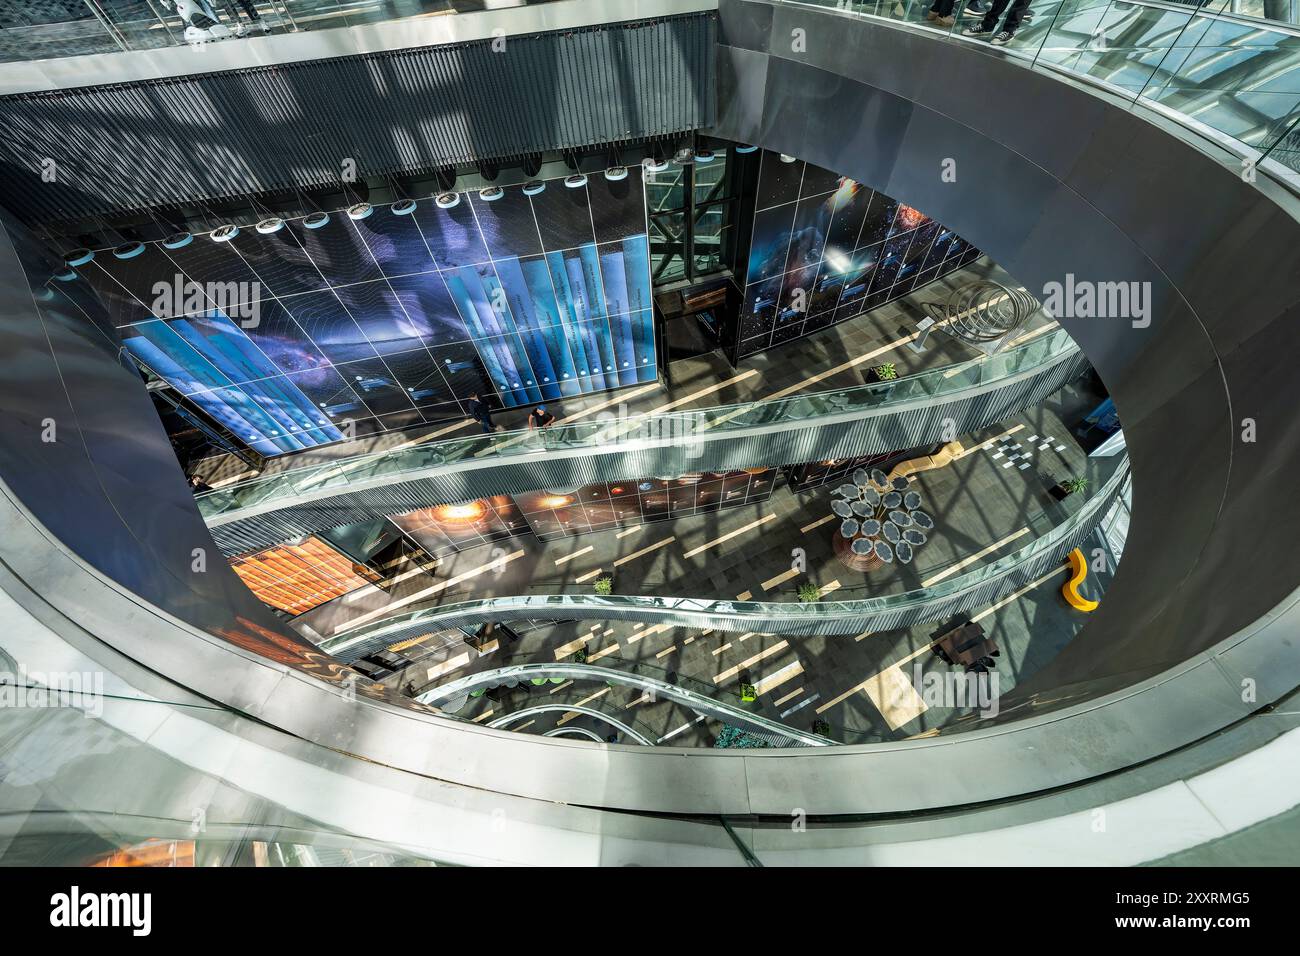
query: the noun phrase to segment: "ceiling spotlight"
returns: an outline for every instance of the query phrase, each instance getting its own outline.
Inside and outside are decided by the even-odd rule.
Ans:
[[[371,204],[367,202],[360,202],[353,205],[347,209],[347,213],[350,218],[354,220],[360,220],[366,218],[372,214],[373,208]]]
[[[225,224],[218,227],[211,232],[210,237],[213,241],[220,242],[228,242],[237,236],[239,232],[238,226],[231,224]]]
[[[82,247],[71,251],[64,255],[64,263],[72,268],[86,264],[93,260],[95,254],[92,250]]]
[[[797,161],[797,157],[787,154],[779,154],[779,158],[782,163],[788,164],[793,163]]]
[[[643,169],[647,172],[654,173],[662,172],[668,169],[669,163],[665,160],[658,160],[652,157],[646,157],[642,162]]]
[[[114,257],[124,260],[133,258],[141,254],[144,250],[144,244],[138,241],[132,241],[117,246],[113,251]]]
[[[695,162],[698,164],[706,164],[713,161],[715,155],[712,150],[702,149],[695,152]]]
[[[612,182],[625,180],[628,175],[628,170],[626,166],[612,166],[605,170],[604,176],[607,180]]]
[[[578,173],[566,177],[564,181],[565,186],[569,188],[580,188],[586,186],[587,182],[587,178],[584,174]]]
[[[400,200],[392,205],[391,210],[394,215],[407,215],[413,213],[416,207],[416,202],[410,198]]]
[[[732,148],[735,153],[740,154],[749,154],[757,151],[758,147],[751,145],[734,145]]]
[[[255,227],[257,233],[265,235],[273,234],[283,228],[284,224],[283,219],[276,217],[269,217],[258,222]]]
[[[178,249],[190,244],[193,240],[193,235],[188,232],[181,231],[172,234],[162,241],[163,247],[167,249]]]
[[[322,212],[316,212],[307,216],[303,222],[304,227],[308,229],[319,229],[325,226],[330,220],[328,213]]]
[[[479,197],[481,201],[490,202],[501,199],[504,195],[504,190],[499,186],[494,186],[485,187],[479,191]]]
[[[441,192],[435,198],[435,202],[438,207],[444,209],[452,209],[460,203],[460,194],[455,192]]]
[[[522,190],[523,194],[527,196],[533,196],[542,193],[546,188],[545,183],[537,180],[531,180],[523,185]]]

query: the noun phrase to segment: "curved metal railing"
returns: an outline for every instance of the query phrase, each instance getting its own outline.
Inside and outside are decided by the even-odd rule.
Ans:
[[[759,427],[795,426],[830,416],[852,419],[879,416],[911,403],[938,403],[1052,366],[1077,355],[1078,347],[1063,329],[1055,328],[1006,351],[892,380],[841,389],[664,414],[644,414],[621,418],[607,412],[593,421],[573,422],[535,431],[497,432],[370,453],[254,479],[196,497],[200,511],[209,525],[219,525],[250,509],[264,509],[277,503],[334,495],[418,476],[421,472],[449,468],[484,459],[499,461],[548,451],[592,449],[607,452],[657,441],[688,445],[731,436]]]
[[[1300,181],[1294,174],[1300,170],[1300,4],[1292,0],[1209,0],[1203,3],[1165,2],[1158,0],[1035,0],[1032,21],[1022,24],[1002,50],[1033,68],[1072,74],[1130,103],[1155,110],[1196,131],[1236,147],[1243,160],[1243,173],[1261,163],[1277,164],[1284,178]],[[823,7],[883,20],[906,21],[959,35],[979,20],[960,17],[950,28],[937,27],[924,19],[932,0],[773,0],[781,4]],[[959,13],[966,2],[959,0],[954,12]]]

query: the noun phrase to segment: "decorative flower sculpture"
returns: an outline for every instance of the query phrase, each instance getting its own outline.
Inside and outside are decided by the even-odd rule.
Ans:
[[[910,564],[917,549],[927,541],[927,533],[935,527],[934,519],[920,508],[922,495],[911,489],[911,479],[903,475],[891,479],[878,469],[856,469],[852,476],[853,482],[840,485],[832,493],[831,510],[841,521],[835,540],[835,550],[841,561],[853,569],[871,571],[886,563]]]

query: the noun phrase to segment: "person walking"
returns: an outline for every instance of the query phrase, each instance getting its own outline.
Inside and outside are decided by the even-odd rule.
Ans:
[[[533,430],[545,428],[550,426],[556,421],[555,416],[546,409],[544,405],[538,405],[529,413],[528,420],[528,426],[529,430]]]
[[[470,414],[480,425],[483,433],[490,433],[494,431],[494,424],[492,420],[490,407],[482,400],[477,392],[472,392],[465,406]]]

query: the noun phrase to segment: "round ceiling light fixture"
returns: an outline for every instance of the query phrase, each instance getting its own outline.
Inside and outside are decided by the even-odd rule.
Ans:
[[[626,166],[612,166],[605,170],[604,174],[607,181],[615,182],[625,180],[628,175],[628,170]]]
[[[779,154],[780,162],[788,164],[793,163],[797,161],[797,157],[787,154],[782,154]]]
[[[360,202],[351,206],[347,209],[347,213],[350,218],[354,220],[361,220],[370,216],[373,211],[373,206],[367,202]]]
[[[492,202],[501,199],[504,195],[504,190],[499,186],[493,186],[485,187],[479,191],[479,197],[482,202]]]
[[[77,279],[77,273],[70,268],[64,268],[54,273],[53,278],[58,281],[65,282],[71,281]]]
[[[137,257],[144,251],[145,247],[143,243],[138,241],[130,241],[116,247],[113,251],[114,256],[119,259],[125,260]]]
[[[544,182],[536,180],[531,180],[523,185],[522,190],[523,194],[527,196],[532,196],[540,194],[545,190],[546,186]]]
[[[210,237],[213,241],[220,242],[229,242],[239,234],[239,227],[231,222],[218,227],[211,232]]]
[[[93,260],[95,253],[88,248],[83,247],[72,250],[64,255],[64,260],[65,264],[71,267],[76,267],[87,264]]]
[[[450,209],[456,207],[461,201],[459,193],[453,192],[443,192],[436,195],[435,199],[435,203],[439,208],[446,209]]]
[[[585,174],[579,173],[565,177],[564,183],[567,188],[580,188],[586,186],[588,180]]]
[[[284,222],[281,218],[275,217],[269,217],[258,222],[255,227],[256,232],[263,235],[274,234],[284,227]]]
[[[743,144],[739,144],[732,147],[733,151],[738,154],[750,154],[757,151],[758,147],[751,145]]]
[[[669,163],[665,160],[659,160],[652,157],[646,157],[642,162],[643,169],[647,172],[652,173],[662,172],[668,169]]]
[[[162,241],[163,247],[167,249],[178,249],[188,245],[193,241],[193,236],[190,232],[180,231],[170,235]]]
[[[304,227],[308,229],[319,229],[325,226],[330,220],[329,214],[324,212],[315,212],[306,217],[303,222]]]
[[[414,200],[407,198],[398,201],[392,205],[391,210],[395,215],[408,215],[414,212],[416,208],[416,203]]]
[[[712,150],[702,149],[695,152],[695,162],[698,164],[706,164],[711,162],[715,159],[715,154]]]

